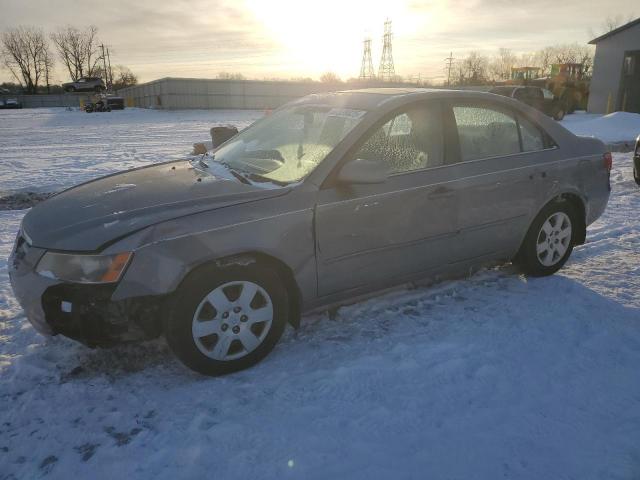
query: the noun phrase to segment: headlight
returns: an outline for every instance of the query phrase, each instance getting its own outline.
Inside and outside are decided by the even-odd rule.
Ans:
[[[36,268],[36,272],[43,276],[71,282],[86,283],[112,283],[118,281],[131,259],[133,253],[127,252],[110,255],[97,255],[67,254],[48,252],[41,259]]]

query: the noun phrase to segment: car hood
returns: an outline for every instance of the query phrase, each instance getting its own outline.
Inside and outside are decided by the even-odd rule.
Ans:
[[[284,194],[290,190],[286,187],[276,188],[271,184],[247,185],[232,177],[224,166],[217,164],[208,169],[194,168],[190,162],[180,161],[140,168],[90,181],[62,192],[37,205],[27,213],[23,220],[22,229],[29,242],[36,247],[59,250],[76,251],[98,251],[107,243],[154,224],[187,215]]]

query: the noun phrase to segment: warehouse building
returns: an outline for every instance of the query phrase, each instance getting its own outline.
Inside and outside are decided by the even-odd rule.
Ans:
[[[153,81],[119,90],[118,94],[124,96],[128,106],[134,106],[146,108],[171,109],[253,109],[260,110],[276,108],[292,100],[310,94],[344,89],[345,85],[339,85],[314,82],[234,80],[181,78],[163,78]]]
[[[596,50],[588,106],[588,111],[592,113],[609,113],[613,111],[623,111],[640,113],[640,18],[639,18],[588,42],[596,46]]]

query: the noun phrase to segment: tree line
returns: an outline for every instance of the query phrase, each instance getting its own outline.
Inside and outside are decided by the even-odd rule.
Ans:
[[[450,77],[446,71],[450,85],[479,85],[511,79],[512,68],[523,67],[530,67],[539,68],[539,77],[548,77],[551,73],[552,65],[570,63],[582,64],[583,73],[586,77],[590,77],[593,64],[594,49],[589,46],[575,43],[564,45],[549,46],[534,52],[517,55],[507,48],[500,48],[494,55],[488,56],[478,51],[471,51],[453,64]]]
[[[112,66],[105,61],[98,36],[98,28],[91,25],[82,30],[72,26],[61,27],[48,35],[40,28],[29,26],[20,26],[3,31],[0,40],[0,57],[2,64],[27,94],[36,94],[45,86],[47,93],[61,88],[51,85],[56,56],[66,71],[70,80],[74,81],[82,77],[100,77],[114,90],[137,84],[137,77],[128,67],[121,65]]]

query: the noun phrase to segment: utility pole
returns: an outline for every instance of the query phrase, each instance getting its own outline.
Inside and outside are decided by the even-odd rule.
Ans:
[[[108,88],[108,81],[109,83],[108,77],[108,73],[106,64],[105,47],[102,43],[100,46],[102,52],[103,68],[104,75],[106,76],[106,80],[107,86]]]
[[[452,55],[452,51],[449,57],[448,57],[444,60],[447,61],[448,65],[447,66],[447,86],[450,86],[451,75],[452,65],[455,59]]]
[[[110,91],[113,87],[113,77],[111,65],[110,60],[110,54],[108,46],[107,48],[107,52],[108,70],[108,79],[109,77],[108,83],[108,87]]]

